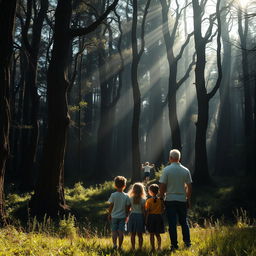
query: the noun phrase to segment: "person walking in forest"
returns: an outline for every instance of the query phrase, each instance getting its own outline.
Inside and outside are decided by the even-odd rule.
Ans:
[[[116,192],[112,193],[108,201],[110,204],[108,210],[109,214],[108,217],[111,222],[111,223],[113,246],[114,249],[117,249],[117,240],[119,240],[118,249],[121,249],[123,241],[125,228],[125,225],[127,218],[130,206],[130,201],[129,197],[125,192],[124,194],[124,190],[126,186],[126,178],[122,176],[118,176],[114,178],[114,183],[116,190]]]
[[[145,231],[145,210],[146,194],[143,183],[136,183],[132,185],[132,186],[128,193],[128,194],[130,198],[130,205],[131,205],[129,218],[128,225],[128,230],[131,234],[131,240],[132,250],[135,250],[135,243],[136,233],[138,237],[139,247],[140,251],[142,249],[143,241],[143,234]]]
[[[177,234],[177,217],[182,229],[183,240],[186,247],[191,247],[190,232],[189,227],[187,219],[187,210],[190,205],[190,200],[192,192],[192,181],[190,171],[180,163],[181,154],[179,150],[174,149],[170,151],[169,158],[170,165],[164,168],[162,176],[160,178],[160,198],[163,199],[166,194],[165,203],[166,213],[169,225],[169,232],[171,243],[171,251],[175,251],[178,247]]]
[[[159,191],[159,186],[156,184],[151,184],[148,189],[148,192],[151,197],[152,198],[147,199],[145,206],[146,212],[146,225],[147,229],[150,234],[150,240],[151,248],[152,248],[151,252],[155,252],[155,243],[154,239],[156,236],[157,242],[157,246],[158,244],[157,250],[161,250],[161,236],[160,234],[165,232],[164,229],[164,223],[162,215],[164,211],[164,207],[163,200],[162,200],[157,196]]]
[[[145,162],[145,163],[141,165],[141,169],[144,170],[144,182],[148,182],[150,177],[150,173],[151,169],[155,167],[155,165],[153,164],[148,163],[150,162]]]

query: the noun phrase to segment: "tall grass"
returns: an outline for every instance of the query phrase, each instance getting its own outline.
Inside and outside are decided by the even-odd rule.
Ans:
[[[35,218],[30,217],[27,207],[30,194],[24,194],[23,196],[16,194],[10,194],[7,198],[7,207],[8,213],[13,220],[10,225],[0,229],[0,256],[27,255],[25,256],[34,255],[38,256],[51,255],[55,256],[70,255],[78,256],[87,255],[149,255],[150,251],[150,246],[148,233],[144,235],[144,243],[142,251],[131,251],[130,239],[128,235],[125,238],[122,251],[113,251],[109,225],[104,215],[107,206],[106,202],[110,194],[114,190],[112,182],[105,182],[104,184],[93,187],[85,188],[82,183],[78,183],[72,188],[66,189],[66,198],[73,211],[69,217],[60,220],[57,223],[46,217],[40,222]],[[204,220],[204,229],[196,224],[192,224],[191,232],[192,248],[186,249],[183,245],[180,227],[178,228],[179,246],[181,248],[171,255],[178,256],[256,256],[256,230],[255,223],[248,217],[246,212],[242,210],[235,211],[236,222],[228,226],[220,221],[214,221]],[[154,255],[170,255],[170,243],[167,231],[162,237],[162,250]],[[214,192],[214,196],[219,194],[228,193],[232,190],[228,189],[217,189],[215,192],[211,190],[209,194],[204,196],[207,200],[211,200],[210,194]],[[15,219],[15,213],[19,213],[27,214],[27,221],[21,225],[21,223]],[[197,208],[195,207],[194,214]]]
[[[124,242],[122,251],[116,251],[112,249],[112,242],[110,236],[105,237],[89,236],[82,235],[77,233],[73,233],[72,229],[65,229],[64,234],[62,228],[54,234],[50,235],[44,232],[40,233],[29,232],[25,232],[11,226],[0,229],[0,255],[10,256],[17,255],[36,255],[40,256],[49,255],[74,255],[78,256],[87,255],[140,255],[142,256],[150,254],[150,246],[148,234],[144,235],[144,243],[142,251],[131,251],[130,238],[126,235]],[[255,243],[256,231],[255,227],[241,227],[235,226],[231,227],[217,226],[218,227],[201,228],[199,227],[191,229],[192,247],[188,249],[184,248],[181,239],[181,231],[178,232],[180,249],[173,253],[174,256],[256,256],[256,245]],[[169,247],[170,243],[169,238],[167,233],[162,235],[163,246],[162,244],[162,250],[153,255],[170,255]]]

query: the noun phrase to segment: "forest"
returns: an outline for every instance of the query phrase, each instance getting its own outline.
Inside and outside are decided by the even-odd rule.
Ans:
[[[227,220],[233,221],[232,213],[238,209],[243,217],[245,212],[253,220],[256,216],[254,179],[256,175],[256,1],[248,0],[83,0],[0,0],[0,222],[3,227],[10,221],[10,198],[24,196],[26,203],[17,210],[17,218],[22,219],[27,213],[38,218],[46,216],[54,219],[77,211],[77,206],[71,202],[72,190],[90,194],[94,188],[97,200],[106,201],[111,192],[113,178],[118,175],[124,175],[130,183],[142,180],[141,164],[147,161],[154,164],[150,179],[157,182],[164,166],[168,165],[169,151],[176,148],[181,151],[181,163],[191,171],[193,182],[193,220],[198,223],[209,217],[216,219],[224,215]],[[233,255],[256,255],[256,247],[254,243],[254,253]],[[209,195],[204,202],[198,202],[205,194]],[[84,212],[80,218],[87,217],[88,212],[94,208]],[[210,211],[208,205],[216,205],[215,209]],[[98,255],[107,255],[108,251]]]

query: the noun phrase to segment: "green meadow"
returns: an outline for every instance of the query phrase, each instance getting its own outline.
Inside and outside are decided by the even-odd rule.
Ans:
[[[182,241],[179,241],[180,248],[174,253],[170,253],[169,249],[170,245],[169,237],[167,232],[162,235],[162,250],[152,254],[150,252],[149,234],[144,234],[144,244],[142,250],[131,251],[130,240],[128,233],[125,237],[122,251],[112,249],[110,226],[106,218],[107,198],[113,190],[112,182],[106,182],[97,186],[87,187],[80,183],[75,184],[73,188],[66,188],[66,198],[67,202],[70,207],[70,214],[65,218],[54,221],[46,217],[40,220],[31,217],[29,213],[28,204],[31,194],[24,194],[20,195],[13,193],[9,193],[6,199],[7,204],[8,224],[0,229],[0,255],[10,256],[15,255],[36,255],[40,256],[49,255],[72,255],[76,256],[84,255],[158,255],[203,256],[256,256],[256,229],[254,220],[246,211],[240,208],[232,208],[232,204],[231,200],[238,197],[237,189],[223,184],[210,188],[209,187],[194,189],[193,206],[190,212],[192,247],[188,249],[184,248]],[[233,213],[233,218],[224,219],[225,217],[218,214],[224,212],[228,217]],[[230,213],[227,212],[227,204],[230,200]],[[179,239],[182,239],[180,227],[178,229]]]

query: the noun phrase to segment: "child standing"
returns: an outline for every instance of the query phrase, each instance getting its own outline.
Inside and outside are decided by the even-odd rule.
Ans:
[[[123,192],[126,186],[126,178],[122,176],[118,176],[114,178],[115,189],[116,187],[116,192],[112,193],[108,201],[110,203],[109,208],[109,220],[111,220],[112,237],[114,249],[116,249],[117,247],[117,238],[119,241],[118,247],[120,250],[121,249],[123,241],[125,228],[125,223],[127,218],[130,205],[130,201],[128,196],[127,194]]]
[[[155,167],[155,165],[153,164],[148,163],[150,162],[144,162],[146,163],[141,165],[141,169],[144,170],[144,182],[148,182],[149,181],[151,169]]]
[[[154,236],[156,236],[158,245],[158,250],[161,250],[161,238],[160,234],[165,232],[164,231],[164,224],[162,214],[164,210],[164,206],[163,201],[159,198],[157,196],[159,190],[159,186],[157,184],[153,184],[149,186],[148,190],[149,194],[152,197],[147,200],[145,205],[146,211],[146,223],[147,229],[150,234],[150,241],[153,253],[155,250]]]
[[[128,193],[130,200],[131,209],[128,224],[128,230],[131,234],[131,240],[132,250],[135,250],[135,239],[137,233],[139,244],[139,249],[142,249],[143,241],[143,234],[145,231],[145,211],[146,193],[144,187],[142,183],[135,183],[131,188]]]

